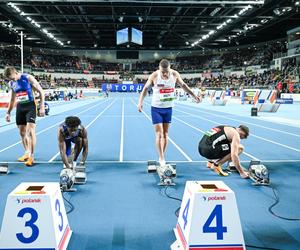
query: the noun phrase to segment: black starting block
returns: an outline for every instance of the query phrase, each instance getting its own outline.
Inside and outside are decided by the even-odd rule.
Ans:
[[[157,184],[161,186],[175,185],[175,183],[173,181],[173,180],[176,176],[176,164],[166,164],[162,166],[156,161],[148,161],[148,165],[147,172],[149,173],[153,173],[157,172],[158,176],[159,174],[160,182]]]
[[[9,173],[8,164],[9,163],[0,163],[0,174],[3,175],[8,174]]]

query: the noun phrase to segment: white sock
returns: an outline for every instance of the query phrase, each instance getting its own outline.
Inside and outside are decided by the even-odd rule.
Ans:
[[[166,165],[166,161],[165,160],[161,160],[160,159],[159,164],[162,166]]]

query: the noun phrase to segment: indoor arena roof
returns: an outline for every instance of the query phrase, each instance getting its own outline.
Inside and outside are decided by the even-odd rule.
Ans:
[[[217,1],[193,0],[179,1],[173,0],[149,1],[143,0],[111,1],[71,1],[67,0],[59,1],[26,1],[18,0],[9,2],[2,0],[0,4],[0,27],[1,33],[0,42],[18,44],[20,39],[20,32],[23,31],[25,45],[51,48],[114,49],[124,48],[129,49],[182,49],[219,48],[229,46],[247,44],[272,40],[285,37],[287,30],[299,26],[300,22],[300,0],[239,0],[235,1],[231,0]],[[143,32],[143,45],[135,45],[131,43],[116,46],[116,31],[127,27],[139,29]]]

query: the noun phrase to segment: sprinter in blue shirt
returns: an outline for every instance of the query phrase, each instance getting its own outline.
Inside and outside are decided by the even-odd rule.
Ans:
[[[84,166],[88,153],[88,142],[87,131],[81,123],[80,117],[74,116],[68,116],[63,123],[59,126],[58,133],[58,138],[60,154],[65,168],[73,168],[75,162],[75,166],[79,155],[82,151],[82,155],[80,165]]]
[[[34,163],[34,151],[36,143],[36,134],[35,132],[36,126],[35,122],[37,114],[37,106],[34,94],[34,90],[38,92],[40,96],[40,103],[39,116],[44,116],[45,112],[44,103],[44,92],[37,80],[31,75],[27,74],[20,73],[13,67],[7,67],[4,71],[4,76],[10,80],[9,85],[11,89],[11,97],[7,111],[6,116],[6,121],[10,123],[10,114],[17,101],[16,110],[16,123],[19,129],[25,151],[24,155],[19,158],[18,157],[18,161],[24,162],[26,166],[32,166]]]

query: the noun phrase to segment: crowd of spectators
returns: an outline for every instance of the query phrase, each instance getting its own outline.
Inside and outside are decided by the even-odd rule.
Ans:
[[[262,73],[248,72],[241,76],[224,74],[224,70],[231,66],[238,67],[253,65],[269,65],[273,58],[274,53],[286,53],[286,45],[285,41],[280,42],[276,41],[259,46],[254,46],[242,48],[236,48],[234,53],[224,50],[221,52],[208,55],[181,57],[171,60],[172,68],[182,72],[198,72],[204,69],[210,69],[205,72],[215,72],[203,74],[202,78],[191,78],[183,80],[191,87],[214,87],[233,88],[237,89],[245,86],[254,87],[258,86],[262,87],[273,88],[277,87],[278,83],[282,83],[284,88],[286,82],[288,82],[287,86],[295,82],[293,76],[300,74],[299,66],[294,59],[283,61],[282,70],[266,70]],[[134,72],[139,72],[145,74],[157,69],[158,61],[152,62],[138,62],[132,63],[131,71],[123,71],[123,64],[102,62],[98,60],[82,57],[50,54],[42,53],[38,54],[36,53],[27,53],[24,59],[24,65],[29,65],[32,71],[40,71],[34,69],[40,69],[46,73],[42,73],[35,76],[44,89],[54,89],[58,87],[75,88],[101,88],[102,83],[117,83],[120,81],[129,80],[135,83],[144,83],[146,78],[140,79],[135,76]],[[106,78],[103,73],[101,77],[90,80],[83,78],[78,79],[74,78],[53,77],[50,72],[59,72],[64,70],[74,71],[78,73],[95,72],[100,72],[110,74],[118,74],[117,79]],[[0,66],[19,64],[19,49],[13,48],[0,48]],[[299,87],[295,84],[291,92],[299,92]],[[288,92],[292,89],[287,87],[282,89],[283,92]],[[0,75],[1,83],[4,76]],[[0,87],[5,88],[3,84]]]
[[[201,55],[184,57],[177,57],[171,60],[172,66],[175,69],[182,72],[185,71],[193,71],[201,69],[232,67],[241,67],[246,65],[267,65],[271,63],[274,53],[285,52],[286,43],[284,42],[275,41],[263,45],[240,48],[223,49],[218,51],[211,51],[211,53]],[[31,70],[40,71],[57,72],[80,73],[112,71],[124,71],[123,64],[121,63],[111,63],[89,58],[84,56],[80,57],[53,53],[40,50],[41,51],[24,50],[24,66],[33,69]],[[0,47],[0,64],[2,67],[6,65],[20,65],[20,50],[16,47]],[[147,62],[147,61],[142,62],[138,62],[132,63],[132,71],[138,72],[151,71],[156,70],[158,63],[158,61]]]
[[[262,73],[257,73],[253,72],[238,76],[234,74],[226,75],[223,73],[207,73],[201,76],[205,77],[191,78],[184,78],[183,80],[191,87],[202,88],[200,87],[211,88],[236,89],[235,90],[246,88],[267,88],[272,89],[279,88],[282,93],[300,93],[300,84],[295,82],[294,76],[290,74],[286,74],[286,70],[267,70]],[[57,89],[58,87],[71,88],[101,88],[102,84],[107,83],[119,83],[123,80],[105,79],[104,77],[98,78],[93,78],[90,80],[83,78],[79,79],[69,78],[71,77],[66,78],[60,77],[61,78],[52,77],[50,74],[35,75],[36,78],[44,89]],[[141,79],[135,78],[133,82],[136,83],[145,83],[146,79]],[[4,83],[3,75],[0,73],[0,82]],[[1,89],[6,89],[5,84],[1,84]],[[292,66],[286,66],[289,68]]]

